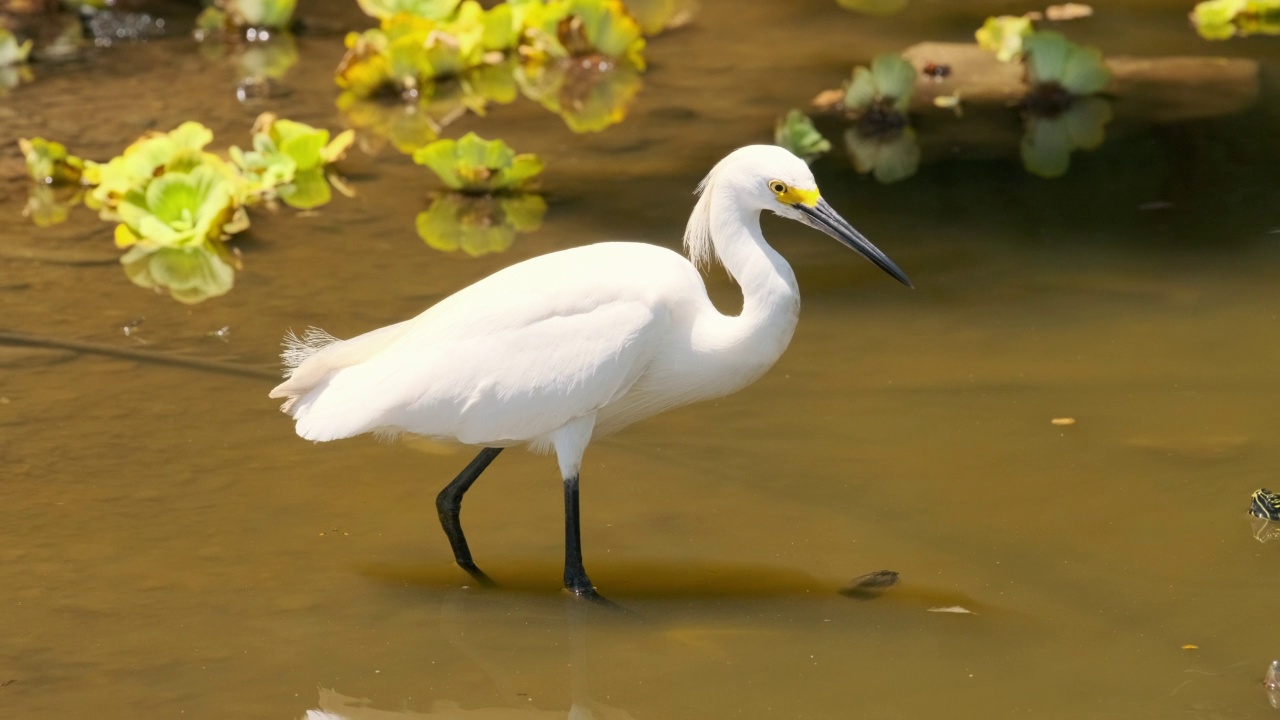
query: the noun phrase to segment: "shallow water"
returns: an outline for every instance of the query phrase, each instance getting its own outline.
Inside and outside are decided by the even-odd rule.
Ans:
[[[269,381],[59,349],[0,346],[0,715],[25,718],[298,717],[317,707],[351,718],[1134,717],[1254,718],[1272,716],[1260,678],[1279,651],[1280,542],[1258,543],[1245,512],[1253,489],[1274,484],[1280,260],[1280,46],[1274,38],[1208,44],[1185,26],[1187,3],[1129,0],[1063,29],[1110,55],[1242,57],[1258,61],[1256,100],[1232,113],[1161,122],[1122,97],[1102,148],[1075,154],[1066,178],[1038,181],[1019,167],[1016,144],[964,146],[890,187],[853,173],[839,152],[814,164],[824,195],[914,278],[911,292],[819,234],[770,218],[765,233],[796,267],[805,304],[792,348],[761,382],[730,398],[672,411],[591,446],[583,472],[584,549],[593,580],[627,612],[578,605],[559,593],[563,506],[554,461],[507,451],[468,495],[465,518],[475,557],[503,589],[468,589],[436,524],[433,496],[470,458],[407,442],[304,443],[266,397]],[[391,148],[343,163],[358,199],[337,198],[313,216],[256,211],[234,291],[193,307],[133,286],[119,269],[107,226],[82,209],[65,224],[38,230],[20,218],[26,191],[12,138],[40,134],[105,159],[142,131],[196,118],[216,131],[215,147],[248,142],[248,126],[261,110],[338,129],[331,73],[343,49],[334,28],[364,26],[353,8],[319,7],[281,99],[244,105],[234,99],[235,72],[182,37],[98,51],[89,62],[39,70],[37,81],[0,99],[5,178],[0,186],[0,326],[26,333],[273,369],[282,330],[317,324],[342,337],[405,318],[497,268],[556,249],[618,236],[676,246],[698,178],[731,147],[768,140],[774,117],[844,79],[851,64],[925,40],[964,41],[987,14],[1029,9],[1006,2],[915,2],[894,18],[864,18],[823,2],[749,4],[706,0],[694,25],[651,40],[643,88],[624,122],[596,135],[573,135],[559,118],[526,99],[454,123],[447,136],[473,129],[548,159],[546,222],[505,253],[467,259],[426,248],[412,228],[434,182]],[[903,580],[874,600],[851,600],[834,592],[853,577],[887,567]],[[718,271],[709,278],[723,309],[735,309],[735,290]],[[948,122],[938,113],[921,120],[921,135]],[[973,614],[928,613],[956,605]]]

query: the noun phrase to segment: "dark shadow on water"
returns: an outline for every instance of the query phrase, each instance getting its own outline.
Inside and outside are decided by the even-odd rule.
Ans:
[[[630,601],[686,601],[796,599],[808,598],[846,602],[855,607],[872,601],[876,604],[934,607],[960,606],[976,613],[993,610],[992,606],[955,589],[923,586],[907,578],[870,600],[841,596],[840,591],[847,581],[817,577],[797,569],[764,565],[687,561],[678,563],[638,560],[596,562],[589,570],[601,595],[625,609]],[[480,587],[454,564],[384,564],[359,567],[357,572],[377,582],[412,589],[451,592],[469,586],[478,594],[519,595],[569,598],[559,583],[561,569],[548,563],[510,561],[501,564],[487,563],[485,568],[495,587]]]

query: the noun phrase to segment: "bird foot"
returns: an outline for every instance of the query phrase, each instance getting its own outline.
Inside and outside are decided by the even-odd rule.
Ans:
[[[496,587],[497,584],[485,573],[481,570],[472,562],[465,562],[459,561],[457,565],[466,571],[479,586],[489,588]]]

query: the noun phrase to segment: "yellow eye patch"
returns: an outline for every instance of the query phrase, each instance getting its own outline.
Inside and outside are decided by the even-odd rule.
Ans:
[[[806,190],[789,186],[775,179],[768,184],[780,202],[791,205],[802,205],[808,207],[816,206],[821,196],[817,189]]]

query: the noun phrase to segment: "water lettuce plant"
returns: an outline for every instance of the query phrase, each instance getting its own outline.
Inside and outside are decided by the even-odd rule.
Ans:
[[[30,177],[36,182],[42,184],[62,184],[79,182],[84,169],[84,161],[80,158],[69,154],[66,147],[62,144],[37,137],[32,139],[18,138],[18,144],[26,163]]]
[[[516,40],[510,7],[504,3],[486,11],[474,0],[466,0],[457,7],[457,13],[445,21],[404,13],[397,14],[383,20],[380,27],[360,33],[349,33],[344,40],[347,50],[336,72],[335,79],[340,87],[360,97],[369,97],[392,91],[410,98],[417,97],[421,89],[440,79],[454,78],[473,68],[502,61],[505,53],[513,48]]]
[[[1030,172],[1043,178],[1055,178],[1064,175],[1069,167],[1070,155],[1076,149],[1091,150],[1101,145],[1107,124],[1112,116],[1109,102],[1095,95],[1107,87],[1111,77],[1099,51],[1074,45],[1058,32],[1039,31],[1026,38],[1024,49],[1028,80],[1033,86],[1022,104],[1026,118],[1026,127],[1020,150],[1024,166]]]
[[[414,161],[431,169],[450,189],[468,193],[486,194],[527,190],[544,168],[542,161],[533,154],[517,154],[502,140],[484,140],[472,132],[458,140],[444,139],[435,141],[414,152]]]
[[[1215,40],[1227,39],[1234,36],[1246,36],[1254,34],[1280,35],[1280,0],[1207,0],[1197,4],[1189,16],[1200,35],[1206,39]]]
[[[28,61],[33,46],[33,42],[30,38],[20,43],[17,39],[9,30],[0,28],[0,66],[9,66],[23,64]]]
[[[118,247],[127,248],[136,244],[151,248],[179,248],[199,246],[209,241],[219,241],[248,227],[248,216],[238,201],[234,178],[205,162],[187,171],[169,171],[155,178],[142,190],[135,189],[128,192],[116,207],[122,222],[116,227],[115,238]]]
[[[1074,96],[1092,95],[1102,91],[1110,81],[1111,75],[1104,62],[1100,51],[1094,48],[1081,47],[1067,40],[1061,33],[1050,31],[1039,31],[1027,37],[1024,42],[1024,48],[1028,79],[1033,86],[1057,86]]]
[[[793,109],[784,117],[779,119],[775,127],[774,142],[809,162],[831,149],[831,143],[817,131],[811,119],[799,109]]]
[[[443,20],[452,17],[463,0],[358,0],[359,7],[368,15],[381,20],[386,20],[398,14],[404,14],[432,20]]]
[[[1021,56],[1025,39],[1035,31],[1031,18],[1024,16],[1006,16],[988,17],[982,27],[975,32],[975,38],[979,46],[996,54],[997,59],[1003,62],[1010,62]]]
[[[126,275],[134,284],[144,288],[166,293],[183,304],[193,304],[225,294],[233,288],[235,271],[238,266],[238,259],[221,243],[205,242],[185,247],[147,247],[137,244],[121,257],[120,261]]]
[[[531,232],[539,228],[547,207],[545,201],[538,195],[529,193],[513,195],[485,196],[471,196],[454,193],[441,193],[435,197],[427,210],[418,214],[415,223],[416,231],[428,246],[443,252],[461,252],[472,257],[478,257],[486,254],[504,252],[512,246],[518,233]]]
[[[122,154],[104,163],[86,161],[83,178],[86,184],[95,186],[86,198],[86,204],[95,209],[99,209],[104,219],[116,220],[115,208],[130,191],[143,191],[152,180],[168,172],[187,172],[202,164],[212,164],[222,171],[225,163],[215,155],[203,150],[213,139],[212,131],[197,122],[186,122],[168,133],[148,132],[126,148]],[[225,169],[223,174],[234,177],[230,169]]]
[[[625,0],[624,7],[626,13],[636,21],[645,36],[653,36],[667,30],[683,26],[692,21],[698,6],[697,0]]]
[[[324,174],[324,167],[342,158],[354,140],[354,131],[348,129],[331,140],[329,131],[294,121],[277,118],[273,113],[263,113],[254,124],[252,150],[244,151],[233,145],[229,150],[232,161],[241,172],[247,194],[259,197],[279,197],[287,204],[300,209],[310,209],[327,203],[331,196]]]
[[[860,115],[871,113],[894,113],[905,115],[909,107],[917,73],[913,65],[901,56],[893,54],[881,54],[874,58],[870,67],[858,66],[854,68],[852,79],[846,88],[843,102],[846,108]]]
[[[561,59],[573,57],[599,57],[628,62],[640,71],[646,66],[643,54],[645,42],[640,26],[627,12],[619,0],[511,0],[523,29],[523,51],[533,59]]]
[[[205,9],[197,19],[197,27],[202,30],[217,30],[267,29],[284,30],[290,25],[297,0],[214,0],[213,4]]]

